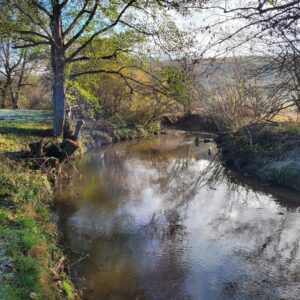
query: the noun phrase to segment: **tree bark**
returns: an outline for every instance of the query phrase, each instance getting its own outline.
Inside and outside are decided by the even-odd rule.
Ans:
[[[1,104],[1,108],[4,109],[6,108],[6,102],[7,86],[7,81],[2,88],[1,91],[1,95],[2,99]]]
[[[53,95],[53,107],[54,115],[53,124],[54,136],[58,136],[62,135],[63,131],[64,124],[65,118],[65,99],[64,80],[63,69],[58,66],[55,71],[54,74]]]
[[[62,31],[61,9],[58,1],[53,1],[53,14],[50,26],[52,30],[53,40],[51,46],[51,55],[52,67],[54,76],[53,87],[53,109],[54,113],[53,124],[53,132],[55,136],[60,136],[63,134],[63,130],[65,118],[65,98],[64,75],[64,41]]]
[[[20,72],[19,77],[17,81],[17,84],[16,89],[14,94],[13,90],[13,88],[11,92],[13,108],[15,109],[19,109],[18,104],[20,94],[23,83],[25,73],[27,62],[27,51],[25,50],[21,55],[21,60],[22,60]]]

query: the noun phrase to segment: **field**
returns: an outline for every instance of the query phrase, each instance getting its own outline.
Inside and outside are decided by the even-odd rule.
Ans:
[[[40,121],[51,122],[53,117],[52,113],[51,111],[39,110],[27,110],[21,109],[23,110],[4,109],[0,109],[0,120],[7,120],[34,121]]]

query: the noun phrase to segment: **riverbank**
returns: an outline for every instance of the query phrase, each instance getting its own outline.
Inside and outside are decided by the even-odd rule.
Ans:
[[[52,188],[46,175],[31,169],[21,161],[14,161],[7,158],[2,152],[27,149],[30,142],[38,141],[44,138],[50,139],[51,130],[50,124],[37,122],[23,121],[0,121],[0,128],[0,175],[0,299],[76,299],[75,291],[68,277],[64,271],[66,260],[57,244],[58,238],[58,232],[51,219],[51,208],[53,199]]]
[[[216,141],[221,150],[221,158],[227,166],[237,169],[245,175],[257,178],[265,184],[274,184],[300,191],[300,123],[288,123],[263,124],[242,129],[236,133],[221,134]]]

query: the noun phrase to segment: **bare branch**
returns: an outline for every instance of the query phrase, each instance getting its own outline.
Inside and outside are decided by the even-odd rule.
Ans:
[[[36,6],[36,7],[47,15],[47,16],[52,17],[51,13],[43,6],[37,1],[35,0],[31,0],[32,4]]]

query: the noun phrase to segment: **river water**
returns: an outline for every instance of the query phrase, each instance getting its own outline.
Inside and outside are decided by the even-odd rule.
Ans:
[[[300,215],[298,208],[300,195],[283,189],[266,186],[225,169],[216,158],[217,149],[214,143],[195,145],[193,136],[176,134],[143,140],[127,142],[103,148],[86,155],[78,164],[79,174],[73,170],[73,179],[56,196],[56,205],[54,217],[63,235],[62,242],[70,254],[70,272],[77,284],[84,288],[86,299],[200,299],[300,299]],[[208,154],[209,147],[212,153]]]

